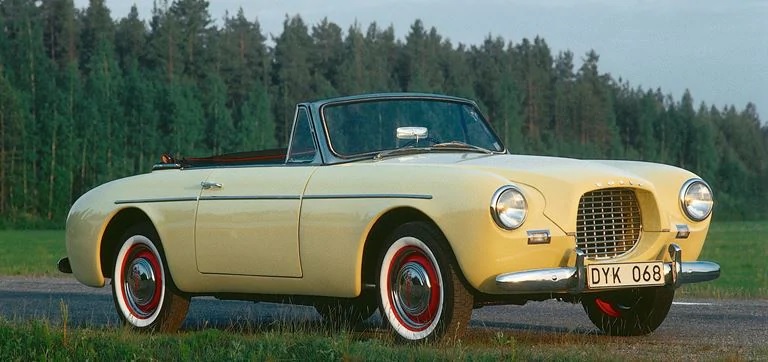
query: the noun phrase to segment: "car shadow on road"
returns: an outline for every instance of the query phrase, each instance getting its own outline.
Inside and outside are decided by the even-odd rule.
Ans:
[[[241,334],[285,333],[309,333],[333,336],[341,332],[350,333],[353,339],[390,338],[387,329],[383,327],[378,310],[370,319],[355,325],[328,325],[312,307],[298,305],[267,303],[258,303],[243,301],[223,301],[206,297],[193,299],[186,319],[182,327],[182,332],[192,332],[212,329]],[[121,328],[122,324],[115,312],[111,294],[102,290],[91,293],[45,292],[35,291],[22,292],[0,291],[0,317],[10,321],[43,321],[52,325],[61,325],[65,322],[69,328]],[[597,330],[585,328],[568,329],[564,327],[482,320],[471,320],[467,333],[470,339],[497,338],[499,334],[524,338],[528,336],[540,334],[552,336],[595,335]]]

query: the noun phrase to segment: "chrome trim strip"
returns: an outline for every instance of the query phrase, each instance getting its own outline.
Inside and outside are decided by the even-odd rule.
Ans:
[[[180,163],[164,164],[160,163],[152,166],[152,170],[154,171],[158,170],[177,169],[181,169],[183,168],[181,164]]]
[[[199,199],[194,197],[180,198],[163,198],[147,199],[125,200],[118,200],[113,203],[118,204],[149,203],[172,202],[195,201],[236,201],[240,200],[244,201],[249,200],[302,200],[301,195],[275,195],[253,196],[216,196],[201,196]],[[408,199],[429,200],[433,199],[433,195],[419,194],[340,194],[336,195],[310,195],[304,196],[303,199],[312,200],[327,200],[350,199]]]
[[[199,199],[196,197],[171,197],[167,198],[160,198],[138,199],[118,200],[114,201],[114,204],[125,204],[146,203],[153,203],[176,202],[181,202],[196,201]]]
[[[433,195],[421,194],[351,194],[325,195],[320,194],[316,195],[306,195],[302,198],[310,200],[331,199],[414,199],[429,200],[433,199]]]
[[[265,196],[201,196],[200,201],[226,201],[249,200],[301,200],[300,196],[296,195],[269,195]]]

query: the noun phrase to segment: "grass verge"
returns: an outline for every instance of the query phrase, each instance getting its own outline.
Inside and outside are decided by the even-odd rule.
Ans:
[[[63,230],[0,230],[0,275],[51,276],[58,276],[62,274],[58,272],[56,265],[58,260],[66,255]]]
[[[768,253],[768,220],[758,222],[717,222],[712,224],[709,235],[700,259],[719,263],[722,269],[721,278],[711,282],[683,286],[678,292],[678,296],[733,298],[768,298]],[[0,275],[61,276],[56,267],[57,260],[66,254],[64,243],[64,232],[60,230],[42,230],[32,231],[0,230]]]
[[[152,335],[137,333],[127,329],[77,329],[69,330],[61,326],[53,326],[44,321],[34,321],[20,324],[0,321],[0,356],[4,360],[173,360],[225,360],[229,361],[252,360],[355,360],[378,361],[409,360],[468,360],[487,361],[526,359],[583,360],[583,351],[553,351],[539,352],[517,345],[514,339],[497,339],[490,343],[504,343],[490,347],[464,346],[460,341],[438,345],[403,346],[379,339],[359,339],[346,332],[333,336],[316,332],[274,331],[252,334],[247,334],[211,329],[174,335]]]
[[[703,250],[699,259],[717,262],[721,267],[721,276],[716,280],[704,283],[687,285],[680,289],[677,295],[682,296],[726,298],[768,298],[768,241],[768,220],[758,222],[729,222],[713,223]]]
[[[252,333],[214,329],[207,329],[170,335],[142,334],[123,328],[90,329],[86,328],[67,329],[65,325],[53,325],[43,320],[15,323],[0,320],[0,360],[77,360],[192,361],[205,360],[243,361],[247,360],[348,361],[483,361],[516,360],[593,361],[648,360],[668,359],[673,360],[709,359],[733,361],[763,359],[768,357],[768,351],[765,347],[723,349],[717,346],[699,345],[674,345],[650,343],[643,338],[614,338],[596,335],[523,332],[508,335],[503,332],[491,331],[477,333],[465,339],[434,344],[402,345],[382,337],[369,338],[357,333],[344,331],[333,334],[328,331],[302,330],[276,328],[271,330]]]

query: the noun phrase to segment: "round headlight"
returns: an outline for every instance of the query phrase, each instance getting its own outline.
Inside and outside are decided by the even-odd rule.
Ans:
[[[491,213],[496,223],[502,228],[510,230],[520,227],[526,219],[527,211],[527,202],[522,192],[514,186],[504,186],[494,193],[491,204]]]
[[[694,221],[701,221],[707,218],[711,213],[713,206],[713,200],[711,190],[707,183],[699,179],[691,179],[686,182],[681,189],[680,198],[681,206],[687,217]]]

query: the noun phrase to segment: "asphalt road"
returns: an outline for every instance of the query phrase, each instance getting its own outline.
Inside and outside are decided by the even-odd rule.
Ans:
[[[497,338],[499,334],[522,340],[542,341],[546,343],[559,343],[568,338],[604,339],[611,348],[627,349],[653,347],[661,350],[698,351],[702,353],[692,355],[694,359],[715,355],[751,359],[768,359],[768,300],[682,300],[678,298],[673,305],[666,320],[658,330],[648,336],[625,338],[600,336],[580,306],[556,301],[532,302],[522,306],[502,306],[484,307],[474,311],[468,335]],[[65,308],[69,326],[85,326],[98,327],[119,325],[109,288],[96,289],[83,286],[70,277],[61,278],[0,277],[0,318],[13,321],[44,319],[56,324],[60,323]],[[222,301],[211,298],[194,298],[183,328],[187,330],[214,328],[249,330],[271,328],[277,323],[317,324],[321,320],[311,307],[235,301]],[[375,317],[367,323],[375,327],[378,322]],[[380,333],[372,326],[367,333]]]

